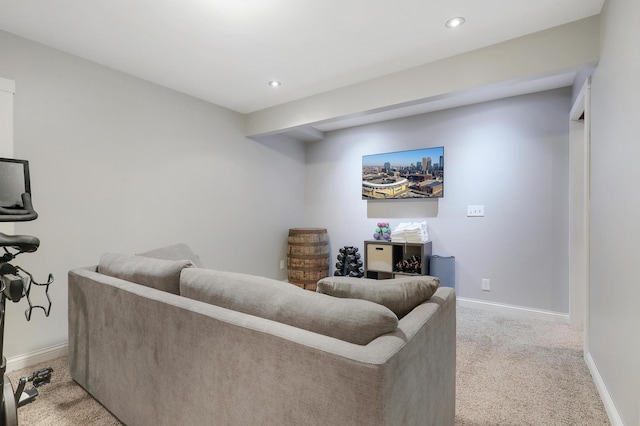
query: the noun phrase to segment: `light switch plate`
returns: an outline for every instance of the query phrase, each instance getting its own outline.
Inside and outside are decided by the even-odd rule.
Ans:
[[[484,205],[468,205],[467,216],[470,217],[484,217]]]

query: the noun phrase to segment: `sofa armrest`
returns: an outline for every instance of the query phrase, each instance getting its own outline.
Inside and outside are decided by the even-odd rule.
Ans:
[[[455,421],[456,367],[456,295],[452,288],[440,287],[431,298],[417,307],[400,321],[399,328],[407,337],[406,345],[388,360],[385,367],[385,400],[393,402],[388,403],[387,424],[412,425],[453,425]],[[434,304],[439,308],[434,310]]]

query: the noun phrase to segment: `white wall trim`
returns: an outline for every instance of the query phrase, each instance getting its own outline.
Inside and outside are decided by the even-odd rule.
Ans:
[[[588,347],[587,338],[589,330],[588,320],[589,314],[589,230],[590,213],[589,192],[590,158],[590,91],[591,77],[587,77],[578,94],[570,113],[570,239],[569,243],[570,261],[570,323],[575,326],[583,327],[585,338],[585,352]]]
[[[52,360],[61,356],[66,356],[68,353],[68,341],[60,344],[42,349],[29,353],[9,358],[7,361],[7,371],[13,371],[32,366],[41,362],[44,362]]]
[[[586,100],[587,96],[586,94],[590,87],[590,76],[585,81],[581,88],[571,109],[570,114],[570,120],[574,121],[578,121],[582,115],[585,111],[586,107]]]
[[[10,158],[14,158],[14,108],[15,82],[4,78],[0,77],[0,157]],[[0,224],[0,232],[11,235],[15,233],[15,224],[12,222],[4,222]]]
[[[612,425],[613,426],[625,426],[616,408],[613,400],[606,386],[592,357],[590,352],[585,353],[585,361],[591,374],[604,405],[607,414]]]
[[[526,307],[490,302],[458,297],[457,302],[459,306],[484,309],[516,316],[524,318],[536,319],[554,322],[564,324],[569,324],[569,314],[530,308]]]

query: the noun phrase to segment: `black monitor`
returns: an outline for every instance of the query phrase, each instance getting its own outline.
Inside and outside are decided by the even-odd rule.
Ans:
[[[29,163],[25,160],[21,160],[4,158],[0,158],[0,207],[14,209],[22,209],[25,207],[23,203],[22,194],[25,193],[31,194],[29,168]]]

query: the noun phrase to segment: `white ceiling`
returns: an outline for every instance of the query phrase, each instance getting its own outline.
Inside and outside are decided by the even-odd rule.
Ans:
[[[604,0],[175,0],[0,0],[0,29],[41,43],[242,113],[248,113],[405,69],[601,13]],[[465,16],[466,25],[454,30],[445,29],[444,22],[453,16]],[[279,89],[268,86],[268,80],[281,80],[283,84]]]

